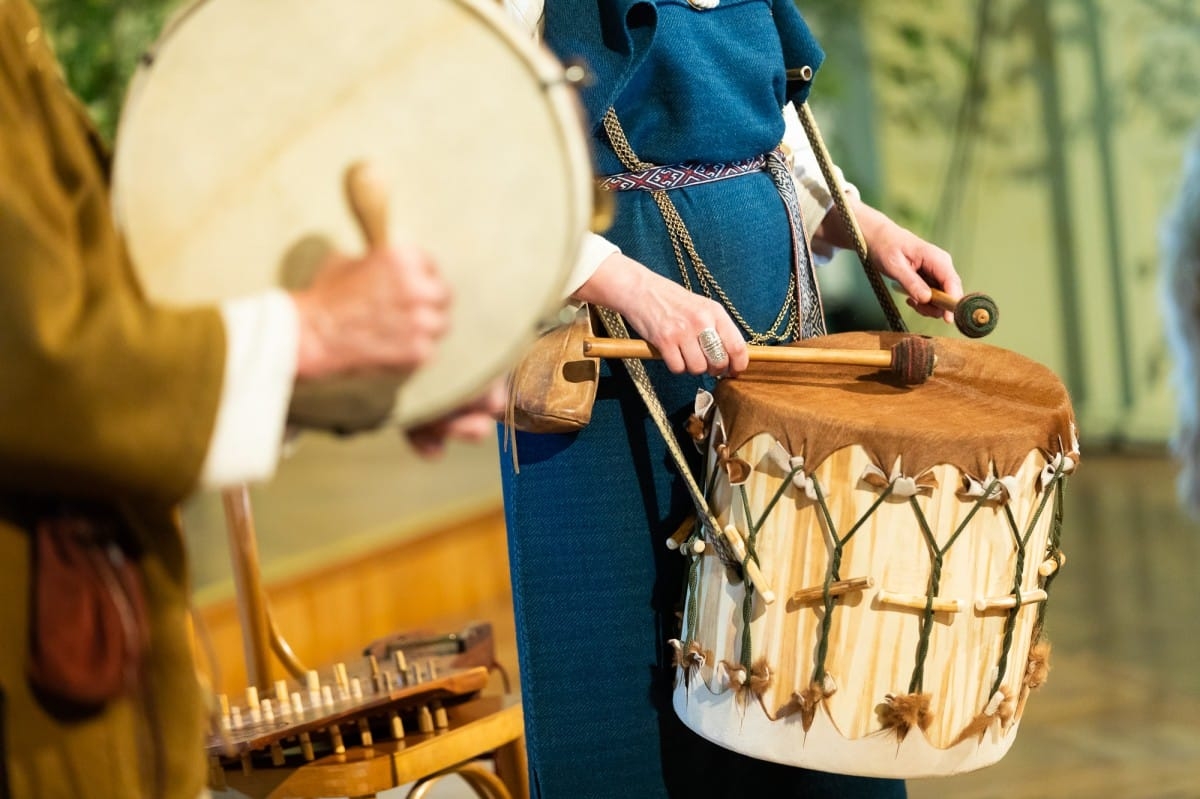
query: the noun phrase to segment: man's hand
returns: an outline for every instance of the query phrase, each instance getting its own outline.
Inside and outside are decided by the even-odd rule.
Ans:
[[[432,422],[408,430],[406,434],[414,449],[424,457],[434,457],[443,453],[447,439],[478,441],[493,433],[497,420],[502,419],[507,403],[507,381],[503,377],[494,381],[482,395],[473,401]]]
[[[400,246],[373,250],[357,260],[340,255],[330,255],[308,288],[293,294],[300,320],[300,339],[297,378],[316,378],[371,369],[409,372],[426,362],[433,354],[437,340],[448,331],[451,292],[429,257],[415,246]]]

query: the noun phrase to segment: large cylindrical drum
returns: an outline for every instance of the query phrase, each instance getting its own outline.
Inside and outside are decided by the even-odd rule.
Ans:
[[[1048,646],[1042,637],[1048,589],[1064,560],[1060,545],[1063,483],[1078,461],[1076,430],[1068,393],[1052,371],[1015,353],[977,342],[938,339],[935,374],[921,385],[905,385],[892,374],[859,366],[759,363],[698,401],[693,427],[708,448],[706,486],[720,530],[704,548],[684,545],[691,560],[681,636],[675,642],[678,667],[674,706],[690,729],[726,747],[758,758],[815,769],[867,776],[908,778],[947,775],[986,766],[1000,759],[1013,742],[1029,693],[1046,679]],[[895,334],[850,333],[810,340],[799,346],[886,350],[896,342]]]

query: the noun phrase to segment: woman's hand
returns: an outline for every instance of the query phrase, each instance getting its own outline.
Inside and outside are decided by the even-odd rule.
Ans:
[[[949,253],[919,237],[896,223],[884,214],[860,201],[852,200],[853,211],[861,229],[873,264],[886,276],[897,282],[908,297],[908,305],[923,315],[953,323],[953,313],[931,304],[932,294],[930,287],[939,288],[955,300],[963,296],[962,284]],[[816,230],[815,237],[838,247],[853,248],[854,244],[833,210]]]
[[[676,373],[723,375],[736,376],[748,366],[749,358],[745,340],[725,309],[717,302],[696,294],[652,271],[621,253],[615,253],[604,260],[590,278],[573,295],[575,299],[607,307],[623,315],[631,326],[659,351],[667,368]],[[701,344],[701,334],[707,330],[714,330],[725,350],[726,358],[706,356]]]

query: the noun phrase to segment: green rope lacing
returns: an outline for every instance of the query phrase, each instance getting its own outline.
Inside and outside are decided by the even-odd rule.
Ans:
[[[813,477],[814,492],[817,496],[817,502],[823,516],[833,544],[833,550],[823,587],[823,611],[814,672],[813,682],[823,682],[826,674],[825,665],[827,659],[832,622],[834,598],[830,592],[832,583],[840,580],[840,569],[844,548],[875,511],[892,493],[893,486],[889,485],[876,499],[863,515],[855,523],[844,537],[839,536],[819,482]]]
[[[1061,540],[1063,517],[1065,488],[1067,481],[1064,474],[1057,482],[1051,528],[1047,549],[1047,556],[1055,560],[1058,567],[1049,575],[1043,578],[1040,587],[1048,593],[1051,585],[1061,569]],[[1041,638],[1048,602],[1042,602],[1039,608],[1032,641],[1036,642]]]
[[[916,653],[916,661],[913,674],[910,682],[909,693],[919,693],[923,687],[925,662],[928,656],[929,649],[935,614],[933,608],[933,602],[938,593],[945,554],[963,532],[991,494],[997,481],[993,480],[985,488],[973,507],[943,547],[939,548],[931,529],[915,497],[910,497],[910,504],[914,511],[931,556],[931,572],[926,595],[926,604],[922,616],[922,625]]]
[[[748,494],[744,486],[737,486],[738,492],[748,526],[746,545],[748,560],[752,559],[761,567],[756,550],[757,535],[771,513],[785,494],[792,479],[801,469],[797,468],[792,470],[780,485],[760,515],[755,519],[749,503]],[[748,670],[752,668],[753,651],[750,624],[753,606],[753,593],[747,590],[743,599],[743,623],[740,661]]]
[[[742,606],[742,643],[740,657],[740,662],[749,671],[752,665],[752,652],[751,625],[753,602],[753,591],[747,590],[744,594]]]
[[[702,558],[693,552],[689,558],[687,589],[685,597],[685,629],[683,638],[685,646],[690,646],[695,631],[699,622],[699,581]],[[692,541],[697,537],[698,532],[693,532]]]
[[[1023,580],[1025,558],[1028,543],[1052,494],[1059,494],[1054,489],[1062,474],[1062,462],[1057,467],[1051,480],[1047,485],[1040,502],[1023,536],[1009,504],[1005,504],[1004,508],[1017,551],[1013,582],[1013,595],[1018,601],[1006,614],[1004,634],[999,661],[997,665],[997,676],[990,691],[993,695],[1000,689],[1007,670],[1009,654],[1015,631],[1017,616],[1021,609],[1019,602]]]
[[[909,694],[918,693],[923,687],[925,661],[928,655],[930,641],[934,620],[933,601],[939,590],[941,575],[944,559],[944,550],[938,548],[928,524],[913,497],[911,501],[912,507],[916,510],[918,523],[925,538],[931,557],[931,574],[927,585],[926,604],[922,616],[922,623],[916,655],[916,662],[909,688]]]

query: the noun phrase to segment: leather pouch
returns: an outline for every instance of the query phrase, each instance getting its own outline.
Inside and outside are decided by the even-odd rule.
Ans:
[[[590,307],[582,305],[571,320],[544,333],[533,343],[525,356],[512,372],[509,396],[510,408],[509,418],[514,429],[532,433],[562,433],[578,431],[589,423],[596,396],[599,377],[599,359],[583,356],[583,341],[594,334]]]
[[[143,656],[148,644],[148,621],[141,574],[135,561],[128,557],[104,525],[84,515],[62,513],[39,519],[33,535],[30,610],[30,646],[27,670],[30,681],[38,696],[58,707],[84,712],[101,708],[110,701],[132,692],[139,676]]]

